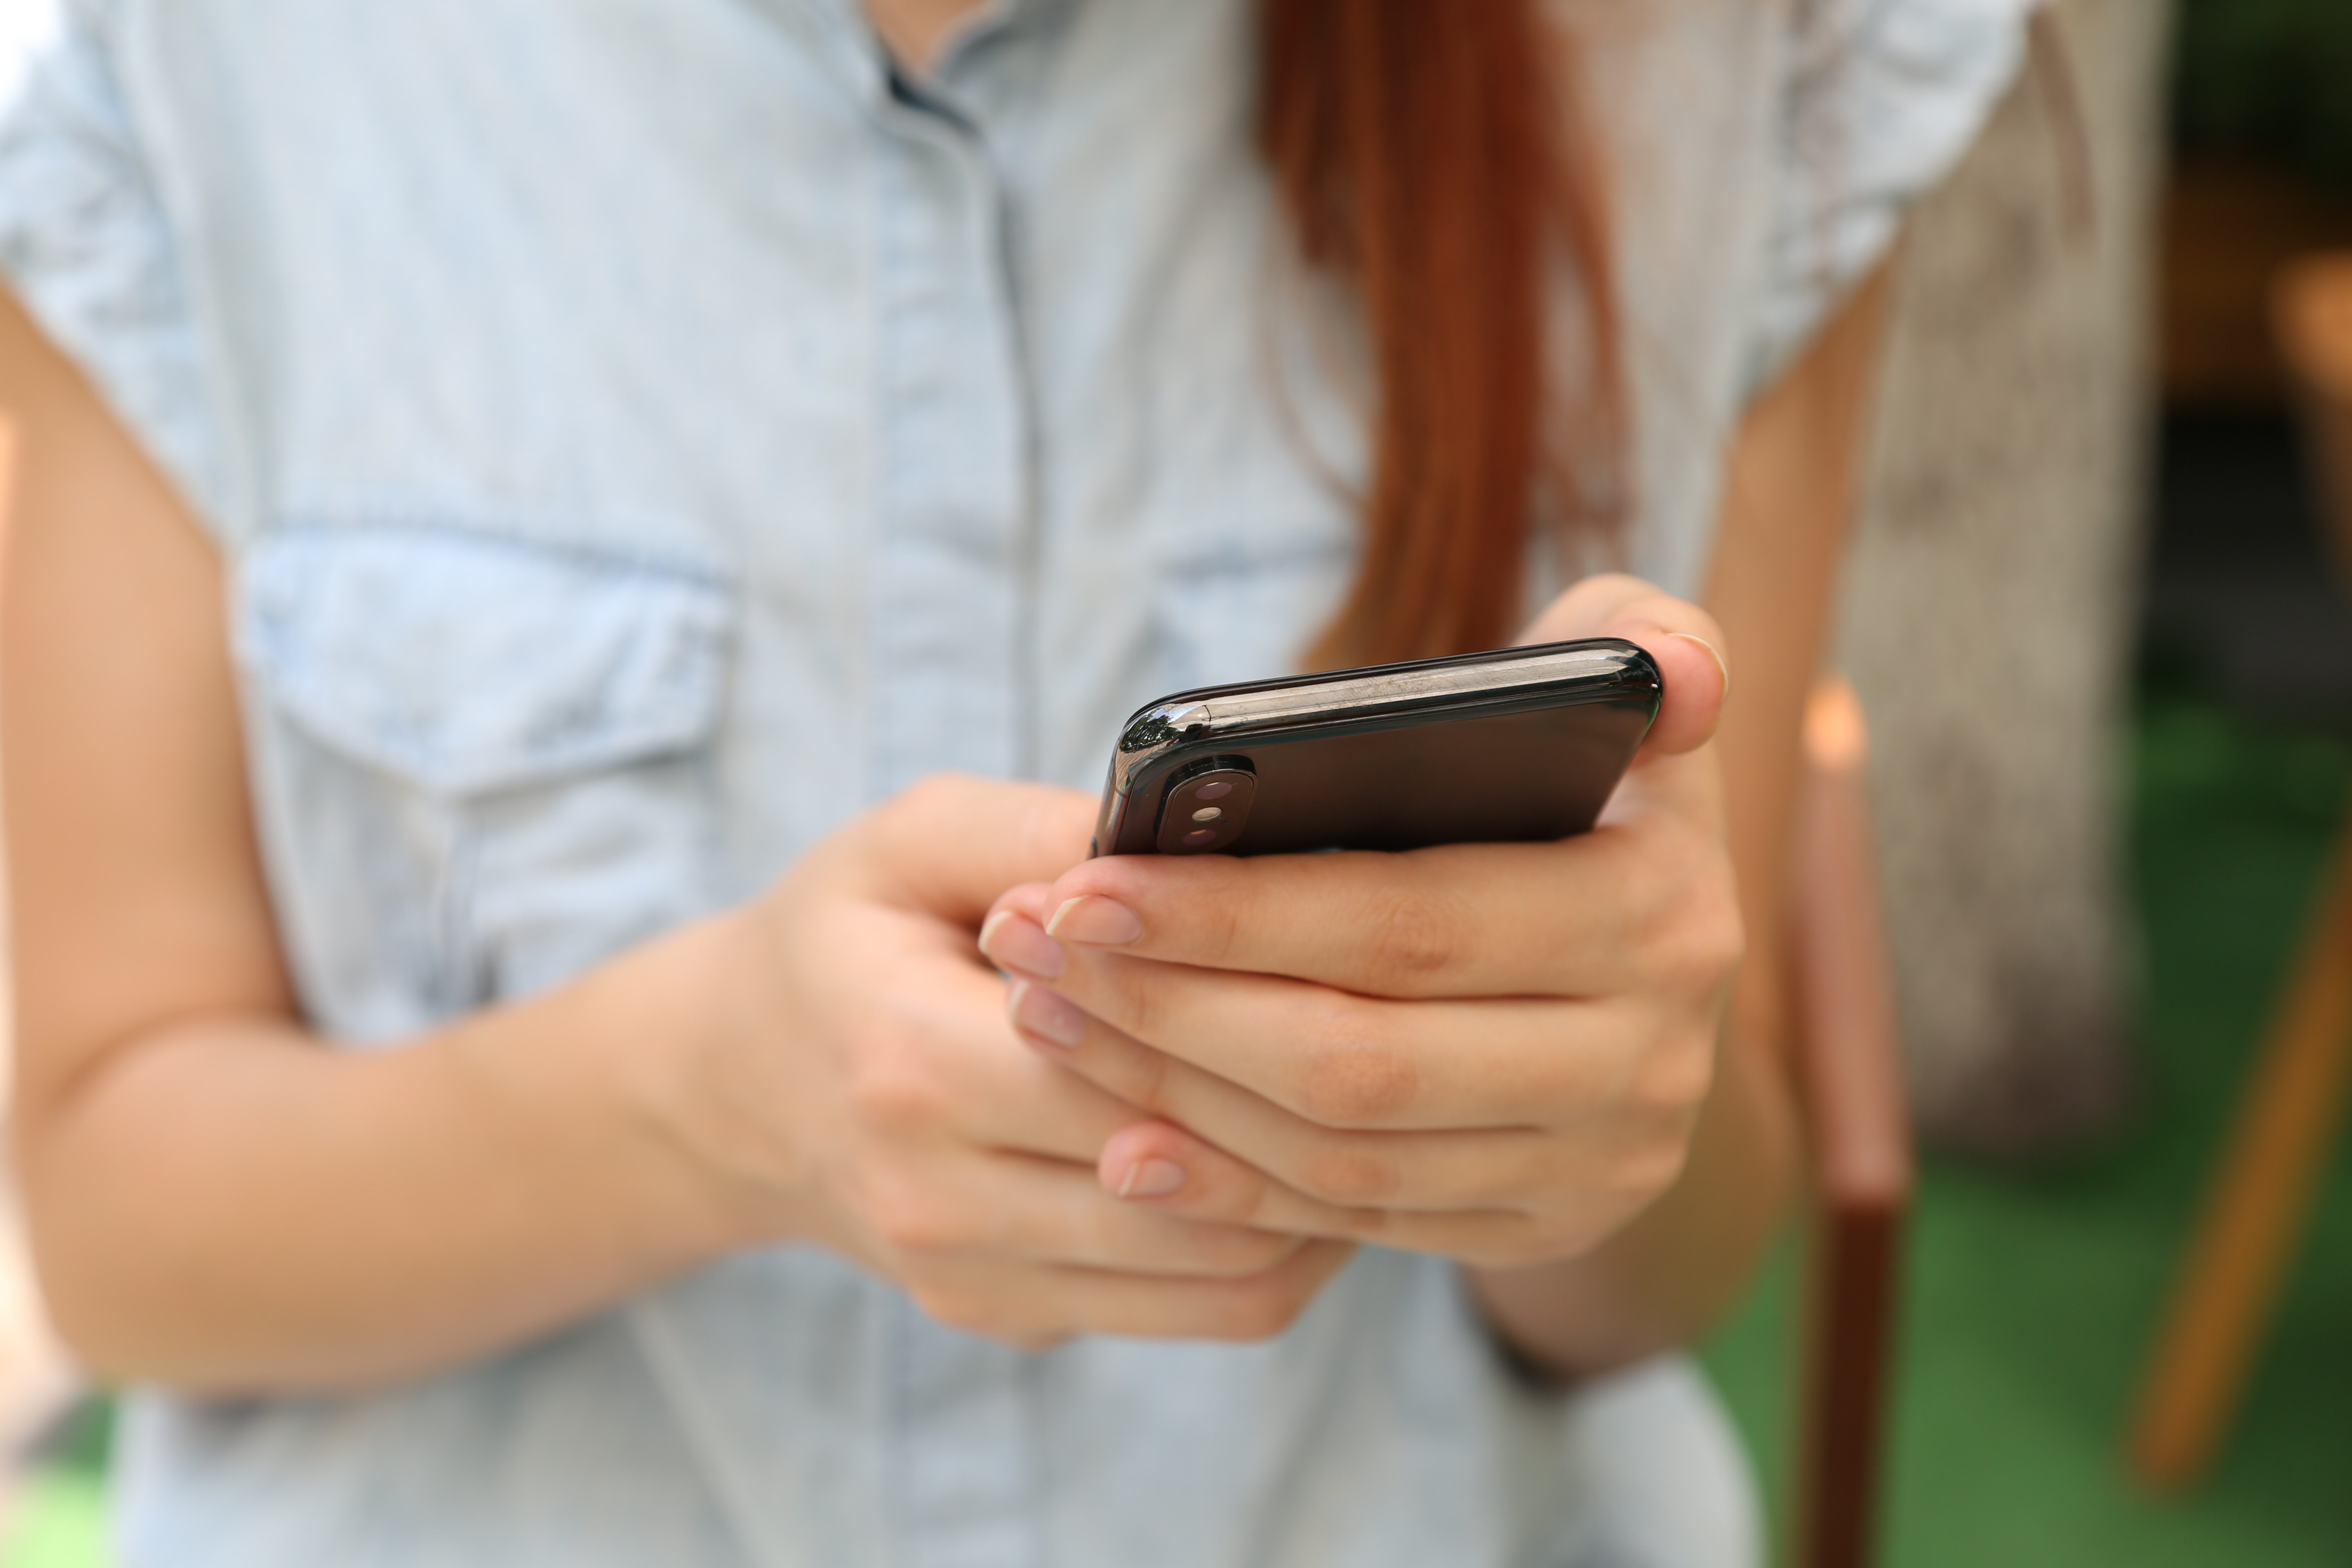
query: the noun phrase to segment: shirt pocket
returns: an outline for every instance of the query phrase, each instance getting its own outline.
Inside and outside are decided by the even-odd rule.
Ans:
[[[239,564],[234,642],[253,709],[256,795],[286,944],[314,1017],[332,1034],[362,1039],[402,1036],[459,1012],[541,990],[635,942],[709,910],[718,887],[713,757],[737,609],[728,579],[700,567],[462,528],[373,524],[280,528],[258,539]]]

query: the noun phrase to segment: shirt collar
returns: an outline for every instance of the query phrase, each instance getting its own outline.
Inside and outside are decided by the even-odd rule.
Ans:
[[[951,79],[961,60],[989,40],[1019,31],[1040,28],[1066,11],[1075,0],[986,0],[951,35],[938,59],[935,75],[943,80]],[[820,22],[837,61],[852,68],[860,82],[879,88],[887,79],[887,56],[866,16],[863,0],[798,0],[798,4]]]

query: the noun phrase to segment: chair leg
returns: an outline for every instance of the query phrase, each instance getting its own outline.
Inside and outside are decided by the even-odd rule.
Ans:
[[[1901,1238],[1914,1183],[1909,1121],[1865,783],[1865,735],[1861,707],[1843,681],[1824,680],[1809,702],[1804,735],[1807,765],[1794,883],[1795,1079],[1810,1137],[1815,1209],[1794,1506],[1792,1568],[1864,1568],[1874,1560],[1877,1507],[1899,1306]]]
[[[2150,1486],[2169,1489],[2185,1487],[2202,1476],[2227,1426],[2285,1270],[2309,1201],[2338,1128],[2352,1069],[2352,828],[2348,828],[2336,852],[2324,898],[2244,1100],[2158,1342],[2129,1441],[2132,1467]]]
[[[1801,1470],[1794,1500],[1792,1568],[1866,1568],[1874,1561],[1889,1399],[1893,1379],[1903,1213],[1898,1210],[1822,1215],[1811,1240],[1811,1293],[1805,1331],[1805,1389],[1800,1431]]]

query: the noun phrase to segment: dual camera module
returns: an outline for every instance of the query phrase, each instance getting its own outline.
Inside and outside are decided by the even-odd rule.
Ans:
[[[1214,853],[1232,846],[1246,824],[1255,788],[1255,773],[1244,759],[1215,758],[1182,774],[1171,783],[1163,795],[1157,846],[1161,854]]]

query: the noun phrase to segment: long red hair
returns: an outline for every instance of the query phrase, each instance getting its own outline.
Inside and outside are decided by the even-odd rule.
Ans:
[[[1525,550],[1537,518],[1555,518],[1591,532],[1612,524],[1614,478],[1594,469],[1622,461],[1624,405],[1602,189],[1575,93],[1573,42],[1547,26],[1538,0],[1261,0],[1260,141],[1307,263],[1340,279],[1356,295],[1368,330],[1378,379],[1362,565],[1341,611],[1307,653],[1313,668],[1493,647],[1507,638],[1519,611]],[[1579,385],[1559,384],[1561,342],[1582,344]],[[1553,302],[1571,300],[1582,321],[1552,321]]]

